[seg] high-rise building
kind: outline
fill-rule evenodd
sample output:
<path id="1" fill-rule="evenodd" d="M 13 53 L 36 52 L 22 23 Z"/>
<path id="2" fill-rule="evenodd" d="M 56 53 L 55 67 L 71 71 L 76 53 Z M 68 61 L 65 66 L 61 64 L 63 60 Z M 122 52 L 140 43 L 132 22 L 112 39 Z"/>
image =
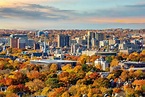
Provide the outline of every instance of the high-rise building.
<path id="1" fill-rule="evenodd" d="M 13 48 L 18 48 L 18 38 L 10 38 L 10 47 Z"/>
<path id="2" fill-rule="evenodd" d="M 74 54 L 76 53 L 78 48 L 79 48 L 79 44 L 75 44 L 71 45 L 71 53 Z"/>
<path id="3" fill-rule="evenodd" d="M 11 34 L 10 37 L 10 47 L 15 48 L 26 48 L 24 47 L 28 45 L 28 38 L 27 34 Z"/>
<path id="4" fill-rule="evenodd" d="M 87 40 L 87 47 L 88 49 L 96 45 L 97 43 L 95 42 L 98 42 L 102 40 L 104 40 L 104 34 L 103 33 L 91 32 L 89 30 L 87 37 L 88 35 Z"/>
<path id="5" fill-rule="evenodd" d="M 36 42 L 32 39 L 28 39 L 28 46 L 33 47 L 34 46 L 34 42 Z"/>
<path id="6" fill-rule="evenodd" d="M 58 34 L 58 47 L 62 47 L 66 46 L 69 47 L 70 45 L 70 36 L 68 35 L 64 35 L 60 34 L 59 36 Z"/>
<path id="7" fill-rule="evenodd" d="M 92 38 L 95 38 L 95 33 L 93 32 L 88 31 L 87 43 L 87 47 L 88 49 L 92 47 L 92 41 L 91 43 Z"/>
<path id="8" fill-rule="evenodd" d="M 104 40 L 104 34 L 102 33 L 95 33 L 95 36 L 96 40 L 100 41 Z"/>
<path id="9" fill-rule="evenodd" d="M 94 38 L 92 38 L 91 41 L 92 47 L 96 47 L 97 43 L 97 40 Z"/>
<path id="10" fill-rule="evenodd" d="M 40 49 L 40 45 L 37 41 L 35 44 L 34 42 L 34 50 L 36 50 Z"/>
<path id="11" fill-rule="evenodd" d="M 19 37 L 18 42 L 17 44 L 19 49 L 24 49 L 26 45 L 26 42 L 24 38 L 20 38 Z"/>

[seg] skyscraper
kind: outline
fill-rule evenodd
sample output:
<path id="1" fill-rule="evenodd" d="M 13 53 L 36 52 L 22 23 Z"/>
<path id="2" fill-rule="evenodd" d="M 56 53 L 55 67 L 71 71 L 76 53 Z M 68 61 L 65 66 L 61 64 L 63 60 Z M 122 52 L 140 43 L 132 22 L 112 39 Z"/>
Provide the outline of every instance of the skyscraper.
<path id="1" fill-rule="evenodd" d="M 26 45 L 28 45 L 28 36 L 25 34 L 11 34 L 10 37 L 10 47 L 15 48 L 25 48 Z"/>
<path id="2" fill-rule="evenodd" d="M 70 43 L 70 36 L 68 35 L 64 35 L 60 34 L 59 36 L 58 34 L 58 47 L 62 47 L 66 46 L 69 47 L 70 45 L 69 41 Z"/>
<path id="3" fill-rule="evenodd" d="M 96 40 L 100 41 L 104 40 L 104 34 L 102 33 L 95 33 L 95 36 Z"/>
<path id="4" fill-rule="evenodd" d="M 18 48 L 18 38 L 10 38 L 10 47 L 13 48 Z"/>
<path id="5" fill-rule="evenodd" d="M 26 43 L 25 39 L 21 38 L 20 39 L 19 37 L 18 42 L 17 44 L 19 49 L 24 49 L 26 45 Z"/>
<path id="6" fill-rule="evenodd" d="M 104 40 L 104 34 L 103 33 L 91 32 L 89 30 L 87 37 L 88 35 L 87 40 L 87 47 L 88 49 L 92 47 L 92 46 L 96 46 L 94 45 L 98 43 L 95 42 L 99 41 Z"/>
<path id="7" fill-rule="evenodd" d="M 88 49 L 92 47 L 92 43 L 91 42 L 92 38 L 95 38 L 95 33 L 93 32 L 88 31 L 87 43 L 87 47 Z"/>
<path id="8" fill-rule="evenodd" d="M 71 53 L 74 54 L 77 52 L 77 48 L 78 49 L 80 45 L 78 44 L 74 44 L 72 45 L 71 46 Z"/>

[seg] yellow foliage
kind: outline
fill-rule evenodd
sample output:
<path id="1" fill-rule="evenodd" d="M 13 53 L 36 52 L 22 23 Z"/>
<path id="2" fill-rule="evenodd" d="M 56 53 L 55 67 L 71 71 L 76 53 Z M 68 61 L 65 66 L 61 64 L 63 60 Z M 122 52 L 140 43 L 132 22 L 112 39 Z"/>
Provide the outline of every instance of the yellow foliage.
<path id="1" fill-rule="evenodd" d="M 108 89 L 104 87 L 100 87 L 100 91 L 101 89 L 102 93 L 105 93 L 107 90 Z"/>
<path id="2" fill-rule="evenodd" d="M 115 74 L 110 74 L 106 77 L 109 79 L 111 79 L 114 75 Z"/>
<path id="3" fill-rule="evenodd" d="M 115 59 L 114 58 L 110 64 L 113 68 L 113 66 L 118 66 L 119 60 Z"/>
<path id="4" fill-rule="evenodd" d="M 82 93 L 86 93 L 88 88 L 87 87 L 86 85 L 82 85 L 80 88 L 80 90 Z"/>
<path id="5" fill-rule="evenodd" d="M 13 75 L 9 75 L 8 78 L 10 78 L 14 79 L 16 77 Z"/>
<path id="6" fill-rule="evenodd" d="M 135 90 L 131 88 L 127 88 L 125 92 L 126 92 L 126 96 L 129 97 L 127 96 L 133 97 L 130 95 L 133 95 L 135 91 L 133 91 Z"/>
<path id="7" fill-rule="evenodd" d="M 92 72 L 90 71 L 85 74 L 88 75 L 92 74 Z"/>
<path id="8" fill-rule="evenodd" d="M 13 60 L 11 60 L 7 61 L 11 64 L 13 64 Z"/>
<path id="9" fill-rule="evenodd" d="M 57 71 L 57 68 L 58 70 L 57 64 L 51 64 L 50 69 L 50 71 Z"/>
<path id="10" fill-rule="evenodd" d="M 72 68 L 71 64 L 68 64 L 66 65 L 62 67 L 61 67 L 63 71 L 68 71 L 72 69 Z"/>
<path id="11" fill-rule="evenodd" d="M 89 89 L 87 96 L 90 97 L 92 97 L 93 93 L 92 94 L 92 89 Z"/>
<path id="12" fill-rule="evenodd" d="M 140 76 L 143 72 L 140 70 L 138 70 L 134 72 L 134 74 L 136 77 Z"/>
<path id="13" fill-rule="evenodd" d="M 83 55 L 78 58 L 78 62 L 81 64 L 84 64 L 87 58 L 87 55 Z"/>
<path id="14" fill-rule="evenodd" d="M 73 69 L 74 72 L 78 73 L 82 68 L 82 66 L 78 65 L 79 66 L 75 66 Z"/>
<path id="15" fill-rule="evenodd" d="M 32 92 L 40 90 L 38 89 L 43 89 L 45 86 L 43 81 L 42 83 L 42 81 L 38 79 L 34 79 L 34 81 L 27 82 L 26 85 L 30 90 Z"/>
<path id="16" fill-rule="evenodd" d="M 77 92 L 77 90 L 78 86 L 77 88 L 78 85 L 74 86 L 72 86 L 69 88 L 69 92 L 73 94 L 76 94 Z"/>
<path id="17" fill-rule="evenodd" d="M 48 95 L 48 93 L 50 89 L 50 87 L 46 87 L 42 90 L 41 95 Z"/>

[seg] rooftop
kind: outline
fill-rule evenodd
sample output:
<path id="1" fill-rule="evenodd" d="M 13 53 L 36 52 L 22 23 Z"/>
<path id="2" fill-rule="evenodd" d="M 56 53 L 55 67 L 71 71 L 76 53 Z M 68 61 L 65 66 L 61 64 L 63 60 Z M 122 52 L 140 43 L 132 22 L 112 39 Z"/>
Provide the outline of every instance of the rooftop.
<path id="1" fill-rule="evenodd" d="M 32 60 L 29 62 L 34 63 L 45 63 L 49 64 L 54 63 L 73 63 L 78 61 L 65 60 L 51 60 L 47 59 L 43 59 L 41 60 Z"/>
<path id="2" fill-rule="evenodd" d="M 132 61 L 123 62 L 126 64 L 145 64 L 145 62 L 138 62 Z"/>

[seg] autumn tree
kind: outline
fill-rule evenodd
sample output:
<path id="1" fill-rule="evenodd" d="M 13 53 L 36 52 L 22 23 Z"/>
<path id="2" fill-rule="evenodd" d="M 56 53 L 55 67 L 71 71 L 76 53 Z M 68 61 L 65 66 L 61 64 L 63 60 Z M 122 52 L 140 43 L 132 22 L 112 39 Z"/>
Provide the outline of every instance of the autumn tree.
<path id="1" fill-rule="evenodd" d="M 69 93 L 67 92 L 69 91 L 65 91 L 61 96 L 62 97 L 70 97 Z"/>
<path id="2" fill-rule="evenodd" d="M 35 70 L 31 71 L 27 73 L 27 77 L 32 80 L 34 79 L 38 79 L 41 78 L 41 73 L 37 71 L 33 71 Z"/>
<path id="3" fill-rule="evenodd" d="M 7 96 L 5 97 L 18 97 L 18 95 L 14 93 L 10 93 L 5 95 Z"/>
<path id="4" fill-rule="evenodd" d="M 50 71 L 56 72 L 58 68 L 57 64 L 51 64 L 50 69 Z"/>
<path id="5" fill-rule="evenodd" d="M 50 87 L 44 87 L 41 93 L 41 95 L 48 95 L 48 94 L 51 89 Z"/>
<path id="6" fill-rule="evenodd" d="M 128 79 L 129 75 L 128 76 L 128 71 L 124 70 L 121 74 L 120 77 L 122 81 L 126 81 Z"/>
<path id="7" fill-rule="evenodd" d="M 110 83 L 109 85 L 109 80 L 106 78 L 99 78 L 95 80 L 93 84 L 93 86 L 98 87 L 109 87 Z"/>
<path id="8" fill-rule="evenodd" d="M 143 51 L 138 55 L 140 56 L 140 60 L 141 62 L 145 62 L 145 50 L 141 50 Z"/>
<path id="9" fill-rule="evenodd" d="M 59 88 L 55 88 L 53 91 L 49 92 L 48 97 L 61 97 L 61 96 L 66 90 L 66 88 L 65 87 L 61 87 Z"/>
<path id="10" fill-rule="evenodd" d="M 61 67 L 62 71 L 64 71 L 71 72 L 72 70 L 72 65 L 71 64 L 67 64 Z"/>
<path id="11" fill-rule="evenodd" d="M 111 63 L 109 64 L 113 67 L 114 66 L 118 66 L 119 61 L 117 59 L 113 59 Z"/>
<path id="12" fill-rule="evenodd" d="M 49 87 L 53 88 L 57 88 L 61 85 L 59 85 L 59 81 L 58 78 L 48 78 L 45 82 L 45 84 Z"/>
<path id="13" fill-rule="evenodd" d="M 30 81 L 26 83 L 25 82 L 25 86 L 29 88 L 29 89 L 32 93 L 37 91 L 43 89 L 45 86 L 44 82 L 38 79 L 34 79 L 33 81 Z"/>
<path id="14" fill-rule="evenodd" d="M 140 57 L 138 53 L 137 52 L 133 52 L 135 53 L 132 53 L 129 55 L 127 60 L 132 61 L 139 61 Z"/>
<path id="15" fill-rule="evenodd" d="M 138 70 L 134 72 L 135 77 L 139 78 L 140 77 L 144 74 L 143 73 L 141 70 Z"/>
<path id="16" fill-rule="evenodd" d="M 77 61 L 81 64 L 85 64 L 87 59 L 87 56 L 85 55 L 81 55 L 78 59 Z"/>

